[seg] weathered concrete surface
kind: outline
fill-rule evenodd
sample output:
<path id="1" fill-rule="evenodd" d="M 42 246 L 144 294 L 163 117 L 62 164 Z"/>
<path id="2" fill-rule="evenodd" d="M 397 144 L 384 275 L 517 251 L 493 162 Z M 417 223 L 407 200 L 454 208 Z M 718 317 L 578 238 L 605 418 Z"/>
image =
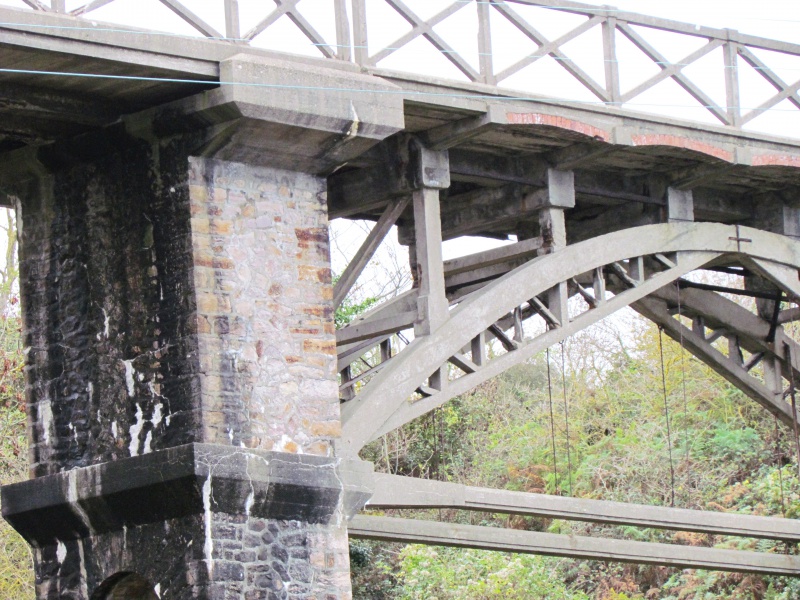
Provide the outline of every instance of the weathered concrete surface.
<path id="1" fill-rule="evenodd" d="M 157 586 L 162 598 L 221 598 L 304 597 L 316 590 L 346 589 L 350 577 L 346 545 L 340 545 L 344 521 L 363 505 L 370 493 L 372 466 L 361 461 L 345 463 L 329 458 L 247 450 L 217 445 L 193 444 L 31 480 L 3 488 L 3 515 L 35 548 L 40 598 L 85 598 L 84 590 L 93 590 L 111 574 L 132 570 Z"/>
<path id="2" fill-rule="evenodd" d="M 201 360 L 200 379 L 204 441 L 330 456 L 332 439 L 340 433 L 331 283 L 324 181 L 298 172 L 248 167 L 238 164 L 192 159 L 188 184 L 194 258 L 193 278 L 197 296 L 197 336 Z"/>
<path id="3" fill-rule="evenodd" d="M 318 68 L 304 87 L 228 87 L 127 117 L 103 130 L 17 154 L 17 174 L 5 173 L 4 186 L 18 201 L 21 226 L 21 279 L 33 481 L 3 490 L 5 515 L 36 547 L 38 597 L 87 599 L 105 581 L 109 590 L 123 572 L 138 573 L 134 587 L 150 582 L 161 598 L 350 598 L 345 516 L 366 501 L 367 488 L 347 495 L 332 445 L 340 433 L 325 181 L 319 174 L 402 127 L 402 100 L 379 93 L 354 100 L 313 90 L 337 75 Z M 290 65 L 231 60 L 223 68 L 248 81 L 290 77 Z M 352 72 L 353 85 L 367 85 L 367 78 Z"/>

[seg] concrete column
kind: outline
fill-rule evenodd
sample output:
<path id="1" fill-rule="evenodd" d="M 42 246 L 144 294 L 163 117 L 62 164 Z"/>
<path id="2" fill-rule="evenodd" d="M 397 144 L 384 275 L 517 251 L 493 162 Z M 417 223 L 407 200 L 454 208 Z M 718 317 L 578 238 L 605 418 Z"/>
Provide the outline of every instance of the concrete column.
<path id="1" fill-rule="evenodd" d="M 542 207 L 539 213 L 539 226 L 543 242 L 542 254 L 556 252 L 567 245 L 567 236 L 564 210 L 575 207 L 574 173 L 570 171 L 561 171 L 553 169 L 547 169 L 548 188 L 538 195 Z M 566 282 L 557 285 L 547 292 L 547 304 L 550 311 L 559 321 L 563 325 L 569 321 L 568 306 L 569 295 Z"/>
<path id="2" fill-rule="evenodd" d="M 416 280 L 419 286 L 418 307 L 418 320 L 415 324 L 415 335 L 427 335 L 436 330 L 448 318 L 448 304 L 445 292 L 442 252 L 442 240 L 439 199 L 439 190 L 426 188 L 413 193 L 413 201 L 415 232 L 415 248 Z"/>
<path id="3" fill-rule="evenodd" d="M 39 151 L 15 193 L 20 198 L 22 291 L 33 480 L 3 488 L 3 515 L 34 546 L 38 599 L 141 598 L 220 600 L 283 598 L 350 599 L 346 520 L 369 496 L 370 464 L 332 456 L 340 426 L 324 171 L 401 127 L 401 101 L 388 94 L 369 95 L 370 78 L 326 72 L 312 73 L 318 86 L 366 89 L 358 101 L 293 92 L 230 86 L 128 119 L 124 125 Z M 229 76 L 282 79 L 289 67 L 246 63 L 221 67 Z M 356 114 L 362 135 L 347 133 Z"/>
<path id="4" fill-rule="evenodd" d="M 693 194 L 691 190 L 679 190 L 668 186 L 666 196 L 666 200 L 667 222 L 679 222 L 694 221 L 694 207 Z"/>

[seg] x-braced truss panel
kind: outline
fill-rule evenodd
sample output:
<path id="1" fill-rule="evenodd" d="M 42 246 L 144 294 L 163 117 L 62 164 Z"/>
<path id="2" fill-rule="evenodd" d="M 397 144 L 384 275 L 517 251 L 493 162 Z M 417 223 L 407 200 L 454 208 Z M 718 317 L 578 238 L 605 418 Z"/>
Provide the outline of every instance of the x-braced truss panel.
<path id="1" fill-rule="evenodd" d="M 553 95 L 552 78 L 530 75 L 529 68 L 548 63 L 568 82 L 560 86 L 565 98 L 630 108 L 651 93 L 661 94 L 667 82 L 686 98 L 688 110 L 698 109 L 713 122 L 739 129 L 783 102 L 800 110 L 800 83 L 783 63 L 796 61 L 800 66 L 800 45 L 747 35 L 733 30 L 711 28 L 576 2 L 552 2 L 548 0 L 454 0 L 430 15 L 425 5 L 413 0 L 330 0 L 330 14 L 319 18 L 320 5 L 301 0 L 270 0 L 261 4 L 244 0 L 221 0 L 213 5 L 192 0 L 151 0 L 172 13 L 194 34 L 234 44 L 261 45 L 267 38 L 279 40 L 272 49 L 287 52 L 287 33 L 282 28 L 287 21 L 306 46 L 302 53 L 334 60 L 353 62 L 366 69 L 379 69 L 402 53 L 411 55 L 391 67 L 428 76 L 431 60 L 421 59 L 420 50 L 428 49 L 449 68 L 435 76 Z M 126 11 L 108 12 L 119 0 L 20 0 L 34 11 L 95 19 L 99 16 L 124 25 L 135 25 Z M 653 74 L 629 82 L 624 76 L 637 57 L 652 66 Z M 567 17 L 574 20 L 565 32 L 546 33 L 542 24 Z M 402 32 L 392 39 L 386 38 L 385 17 L 395 18 L 400 26 L 389 30 Z M 768 92 L 754 101 L 743 101 L 754 86 L 761 86 Z M 585 63 L 587 54 L 602 57 L 602 67 Z M 593 52 L 576 54 L 575 44 L 595 47 Z M 688 50 L 680 59 L 671 55 L 672 46 Z M 477 39 L 464 40 L 464 30 L 477 30 Z M 698 78 L 696 71 L 714 69 L 714 76 Z M 508 49 L 509 31 L 520 38 Z M 536 88 L 536 81 L 546 80 L 548 88 Z M 647 110 L 648 99 L 639 109 Z"/>
<path id="2" fill-rule="evenodd" d="M 783 334 L 778 335 L 779 347 L 765 341 L 771 324 L 718 294 L 684 291 L 684 318 L 702 314 L 717 329 L 701 339 L 675 317 L 675 298 L 670 309 L 664 300 L 687 273 L 714 262 L 756 260 L 777 273 L 772 279 L 780 286 L 780 275 L 787 270 L 796 272 L 796 241 L 775 234 L 717 224 L 675 223 L 634 228 L 602 236 L 526 260 L 525 249 L 508 248 L 497 251 L 460 260 L 444 272 L 451 307 L 447 320 L 431 335 L 417 337 L 402 346 L 390 346 L 391 333 L 412 327 L 414 320 L 414 290 L 379 309 L 354 326 L 354 331 L 340 330 L 340 339 L 350 341 L 340 348 L 340 369 L 345 369 L 371 351 L 374 360 L 357 384 L 349 385 L 342 410 L 344 421 L 342 451 L 355 453 L 367 443 L 420 416 L 626 306 L 632 306 L 663 325 L 667 334 L 684 339 L 686 348 L 708 363 L 711 350 L 729 362 L 725 370 L 712 366 L 785 422 L 792 423 L 792 411 L 783 397 L 780 376 L 788 377 L 797 370 L 796 344 Z M 723 355 L 712 345 L 722 339 L 735 339 L 738 346 L 754 356 L 767 355 L 779 371 L 772 388 L 750 372 L 752 366 Z M 736 241 L 743 230 L 751 241 L 745 250 Z M 658 319 L 653 311 L 664 305 Z M 580 301 L 567 302 L 571 296 Z"/>

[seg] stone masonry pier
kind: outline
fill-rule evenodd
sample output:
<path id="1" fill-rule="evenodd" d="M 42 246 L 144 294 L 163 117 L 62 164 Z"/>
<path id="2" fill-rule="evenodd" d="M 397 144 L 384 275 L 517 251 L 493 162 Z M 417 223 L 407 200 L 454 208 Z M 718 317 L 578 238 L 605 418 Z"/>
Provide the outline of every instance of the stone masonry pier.
<path id="1" fill-rule="evenodd" d="M 38 596 L 42 599 L 77 599 L 131 597 L 112 591 L 129 571 L 151 583 L 162 599 L 349 598 L 349 564 L 345 522 L 370 496 L 359 482 L 372 466 L 333 457 L 333 443 L 341 433 L 326 208 L 326 170 L 402 127 L 400 99 L 380 94 L 388 85 L 356 74 L 313 69 L 307 81 L 319 87 L 349 78 L 352 85 L 376 90 L 352 99 L 341 94 L 227 86 L 127 117 L 119 123 L 30 153 L 12 180 L 20 217 L 21 271 L 33 480 L 5 489 L 4 514 L 35 548 Z M 231 82 L 295 79 L 292 65 L 244 59 L 227 61 L 222 67 Z"/>

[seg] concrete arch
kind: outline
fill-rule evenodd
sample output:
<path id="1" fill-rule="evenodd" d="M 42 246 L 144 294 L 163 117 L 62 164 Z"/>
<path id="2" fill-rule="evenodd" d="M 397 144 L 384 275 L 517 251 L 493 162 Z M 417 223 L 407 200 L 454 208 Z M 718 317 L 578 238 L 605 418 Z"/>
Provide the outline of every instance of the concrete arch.
<path id="1" fill-rule="evenodd" d="M 787 237 L 755 229 L 711 223 L 671 223 L 632 228 L 591 239 L 529 261 L 467 296 L 451 311 L 449 319 L 430 335 L 417 338 L 369 382 L 353 400 L 343 405 L 343 434 L 340 455 L 354 455 L 369 441 L 431 410 L 454 396 L 465 392 L 523 359 L 533 355 L 628 305 L 634 304 L 684 275 L 713 261 L 746 262 L 750 265 L 761 265 L 761 272 L 790 294 L 795 295 L 797 270 L 800 266 L 800 243 Z M 509 311 L 585 273 L 610 266 L 618 270 L 630 286 L 596 307 L 548 331 L 526 344 L 491 361 L 487 365 L 448 384 L 439 393 L 414 403 L 407 401 L 426 379 L 484 331 L 508 315 Z M 644 257 L 658 257 L 662 268 L 635 281 L 621 268 L 622 261 L 639 261 Z M 749 394 L 785 421 L 792 419 L 786 402 L 776 402 L 767 391 L 757 389 Z M 795 273 L 795 282 L 790 281 L 790 273 Z"/>

